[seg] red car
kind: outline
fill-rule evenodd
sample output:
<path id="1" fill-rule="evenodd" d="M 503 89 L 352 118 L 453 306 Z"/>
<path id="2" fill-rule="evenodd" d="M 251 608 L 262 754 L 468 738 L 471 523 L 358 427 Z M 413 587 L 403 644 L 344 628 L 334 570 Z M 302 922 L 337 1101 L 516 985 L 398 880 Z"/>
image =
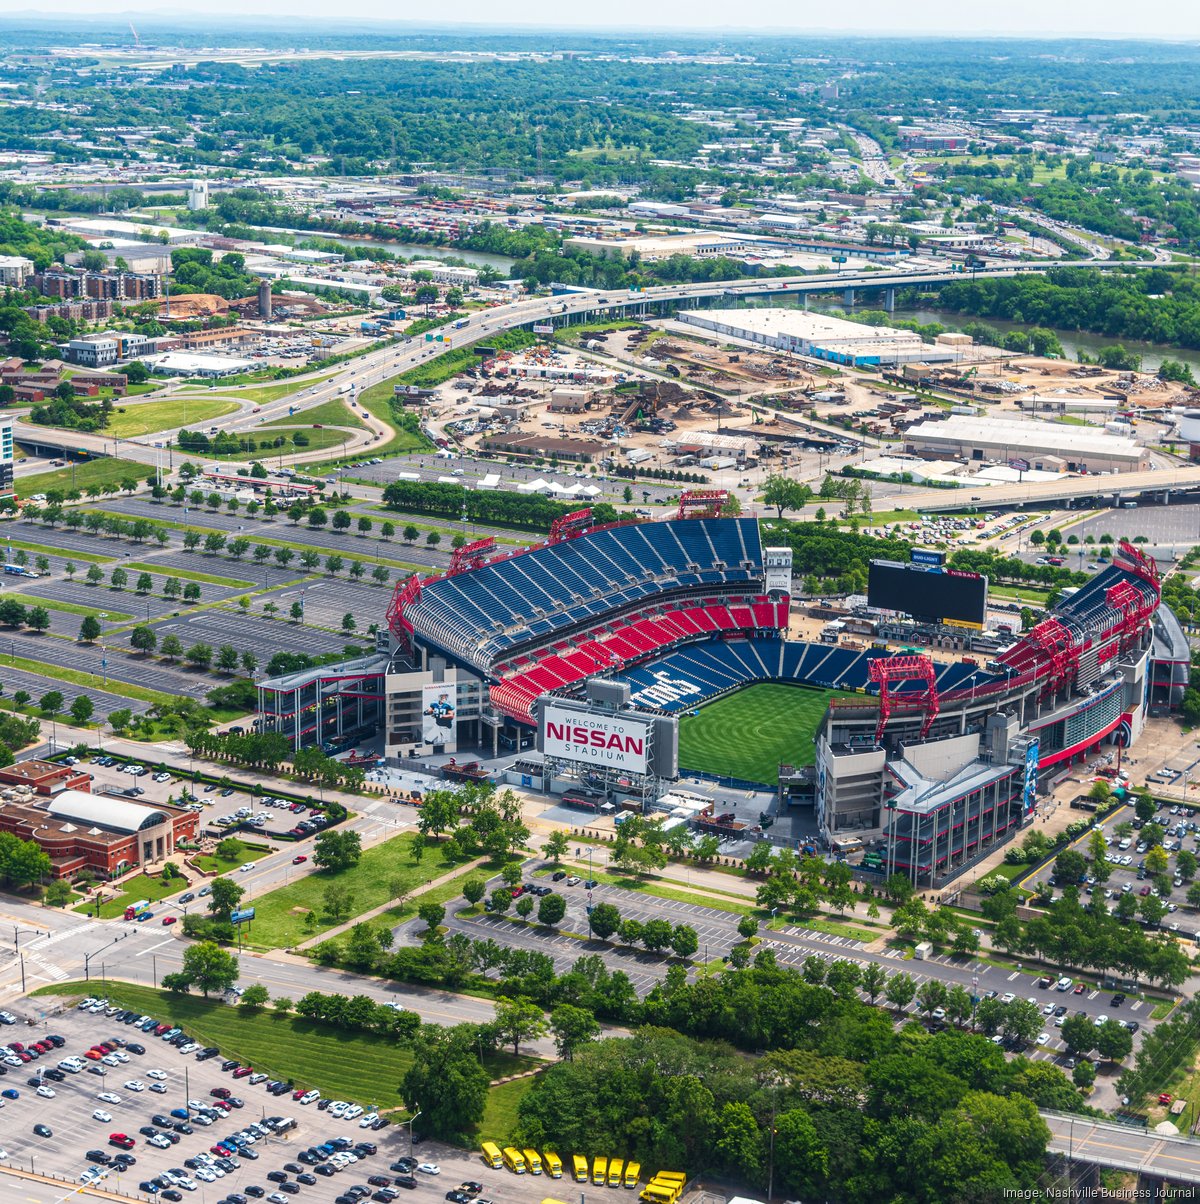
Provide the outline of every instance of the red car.
<path id="1" fill-rule="evenodd" d="M 133 1148 L 135 1144 L 134 1139 L 123 1133 L 111 1133 L 109 1139 L 109 1144 L 116 1147 L 126 1150 Z"/>
<path id="2" fill-rule="evenodd" d="M 210 1094 L 217 1099 L 227 1099 L 232 1093 L 229 1088 L 221 1086 L 211 1089 Z"/>
<path id="3" fill-rule="evenodd" d="M 525 893 L 525 887 L 522 883 L 514 887 L 513 887 L 511 892 L 513 898 L 519 898 Z"/>
<path id="4" fill-rule="evenodd" d="M 1158 1097 L 1159 1104 L 1164 1105 L 1169 1105 L 1172 1101 L 1172 1095 L 1169 1093 L 1161 1093 Z"/>
<path id="5" fill-rule="evenodd" d="M 214 1106 L 226 1112 L 232 1111 L 232 1106 L 228 1100 L 224 1099 L 218 1099 L 214 1101 Z"/>
<path id="6" fill-rule="evenodd" d="M 177 918 L 174 916 L 165 916 L 162 921 L 162 925 L 165 926 L 173 925 L 177 922 Z"/>
<path id="7" fill-rule="evenodd" d="M 306 855 L 299 855 L 293 858 L 292 864 L 294 865 L 301 864 L 307 861 L 308 859 Z"/>
<path id="8" fill-rule="evenodd" d="M 1081 982 L 1075 986 L 1073 993 L 1077 995 L 1083 993 L 1085 989 L 1085 984 Z"/>
<path id="9" fill-rule="evenodd" d="M 234 1079 L 238 1079 L 246 1077 L 253 1073 L 253 1068 L 246 1066 L 248 1067 L 240 1067 L 234 1071 L 232 1076 Z"/>

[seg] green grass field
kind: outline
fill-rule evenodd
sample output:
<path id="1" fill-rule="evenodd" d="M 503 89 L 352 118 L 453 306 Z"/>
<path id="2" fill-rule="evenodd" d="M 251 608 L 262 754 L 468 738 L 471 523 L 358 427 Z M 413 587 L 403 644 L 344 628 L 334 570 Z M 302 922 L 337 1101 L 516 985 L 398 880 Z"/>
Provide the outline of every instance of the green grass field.
<path id="1" fill-rule="evenodd" d="M 83 490 L 92 484 L 118 491 L 121 479 L 131 477 L 143 482 L 148 472 L 148 466 L 136 462 L 110 458 L 100 458 L 29 476 L 18 477 L 14 483 L 19 496 L 24 498 L 53 489 L 69 490 L 73 488 Z"/>
<path id="2" fill-rule="evenodd" d="M 297 944 L 334 926 L 335 922 L 326 912 L 323 901 L 325 890 L 335 882 L 353 893 L 353 914 L 360 914 L 379 906 L 445 872 L 447 867 L 431 847 L 419 864 L 413 857 L 412 846 L 417 837 L 415 833 L 406 833 L 366 850 L 357 865 L 336 875 L 323 871 L 300 875 L 283 886 L 255 899 L 256 917 L 244 933 L 245 944 L 257 948 L 275 948 Z M 312 927 L 305 925 L 305 913 L 311 911 L 315 921 Z"/>
<path id="3" fill-rule="evenodd" d="M 353 415 L 343 400 L 339 398 L 333 398 L 317 406 L 299 411 L 295 414 L 278 418 L 264 424 L 263 428 L 289 427 L 309 425 L 313 423 L 358 429 L 363 429 L 364 425 L 358 417 Z"/>
<path id="4" fill-rule="evenodd" d="M 388 1037 L 330 1029 L 294 1016 L 283 1017 L 270 1010 L 254 1015 L 216 1000 L 186 996 L 110 981 L 102 988 L 109 1001 L 180 1024 L 196 1039 L 219 1047 L 223 1056 L 233 1058 L 271 1075 L 305 1087 L 318 1087 L 325 1096 L 378 1105 L 381 1110 L 402 1108 L 398 1087 L 411 1062 L 411 1052 Z M 493 1079 L 536 1065 L 536 1060 L 498 1052 L 485 1057 L 485 1066 Z M 82 997 L 101 988 L 93 983 L 62 983 L 46 989 L 45 994 Z M 507 1100 L 501 1100 L 500 1116 L 508 1113 Z"/>
<path id="5" fill-rule="evenodd" d="M 204 424 L 233 412 L 239 408 L 236 402 L 180 397 L 168 400 L 149 402 L 114 412 L 104 433 L 115 437 L 130 438 L 153 432 Z"/>
<path id="6" fill-rule="evenodd" d="M 696 716 L 683 715 L 680 725 L 680 764 L 683 769 L 740 778 L 769 785 L 777 780 L 779 764 L 809 765 L 815 758 L 814 734 L 831 698 L 844 696 L 839 692 L 763 682 L 702 707 Z"/>
<path id="7" fill-rule="evenodd" d="M 110 919 L 123 915 L 126 907 L 136 901 L 144 899 L 153 902 L 185 889 L 186 881 L 178 878 L 166 880 L 158 876 L 139 874 L 122 884 L 120 893 L 100 904 L 99 914 L 101 918 Z M 94 900 L 76 906 L 75 911 L 87 914 L 95 914 Z"/>

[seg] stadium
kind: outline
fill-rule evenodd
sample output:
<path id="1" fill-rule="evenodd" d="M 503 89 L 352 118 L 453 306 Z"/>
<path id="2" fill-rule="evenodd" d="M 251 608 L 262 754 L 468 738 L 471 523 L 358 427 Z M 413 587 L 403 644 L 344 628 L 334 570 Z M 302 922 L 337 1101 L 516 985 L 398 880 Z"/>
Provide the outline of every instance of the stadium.
<path id="1" fill-rule="evenodd" d="M 776 788 L 792 807 L 810 807 L 819 837 L 831 848 L 870 842 L 886 850 L 887 865 L 928 883 L 943 882 L 1030 820 L 1039 787 L 1103 743 L 1126 747 L 1138 737 L 1148 711 L 1177 705 L 1187 678 L 1187 639 L 1162 599 L 1157 566 L 1132 545 L 1122 544 L 1112 563 L 988 660 L 937 660 L 915 652 L 790 639 L 791 551 L 764 547 L 757 519 L 719 517 L 725 494 L 685 493 L 673 518 L 595 525 L 588 509 L 561 517 L 545 540 L 510 553 L 486 538 L 458 549 L 446 573 L 407 579 L 394 591 L 377 655 L 260 683 L 260 727 L 335 750 L 382 726 L 387 758 L 514 750 L 518 782 L 601 804 L 652 807 L 682 770 Z M 583 731 L 566 723 L 585 720 L 624 751 L 608 759 L 594 749 L 545 740 L 548 714 L 554 731 Z M 929 635 L 937 626 L 910 623 L 904 631 Z M 935 590 L 940 578 L 929 574 L 916 586 Z"/>

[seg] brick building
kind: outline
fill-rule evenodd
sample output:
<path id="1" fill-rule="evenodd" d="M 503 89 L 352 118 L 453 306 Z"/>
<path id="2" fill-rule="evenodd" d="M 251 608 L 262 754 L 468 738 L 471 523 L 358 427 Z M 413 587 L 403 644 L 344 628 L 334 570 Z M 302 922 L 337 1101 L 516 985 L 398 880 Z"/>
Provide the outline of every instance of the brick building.
<path id="1" fill-rule="evenodd" d="M 66 790 L 90 793 L 92 776 L 80 767 L 35 759 L 17 762 L 10 766 L 0 769 L 0 787 L 13 786 L 30 786 L 37 795 L 49 797 Z"/>
<path id="2" fill-rule="evenodd" d="M 180 840 L 196 840 L 199 823 L 196 813 L 169 806 L 154 806 L 73 790 L 65 790 L 45 802 L 0 804 L 0 831 L 9 832 L 23 840 L 34 840 L 50 857 L 55 878 L 71 878 L 86 869 L 97 878 L 110 879 L 136 866 L 146 867 L 172 857 Z"/>

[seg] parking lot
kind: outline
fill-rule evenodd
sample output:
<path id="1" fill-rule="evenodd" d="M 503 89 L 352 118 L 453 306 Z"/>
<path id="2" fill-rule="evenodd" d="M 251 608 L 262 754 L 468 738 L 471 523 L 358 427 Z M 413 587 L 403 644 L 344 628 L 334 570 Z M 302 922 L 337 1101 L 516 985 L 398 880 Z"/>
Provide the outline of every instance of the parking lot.
<path id="1" fill-rule="evenodd" d="M 322 1110 L 316 1099 L 304 1105 L 289 1091 L 271 1095 L 266 1077 L 248 1073 L 234 1079 L 236 1063 L 228 1064 L 218 1055 L 198 1061 L 199 1045 L 190 1052 L 115 1016 L 68 1007 L 35 1030 L 22 1026 L 3 1028 L 3 1037 L 28 1046 L 52 1033 L 65 1039 L 63 1045 L 24 1065 L 7 1065 L 0 1086 L 18 1096 L 4 1099 L 1 1128 L 6 1167 L 77 1179 L 98 1162 L 88 1151 L 110 1160 L 125 1148 L 136 1161 L 119 1172 L 110 1164 L 105 1188 L 139 1200 L 193 1199 L 199 1204 L 266 1198 L 275 1204 L 293 1201 L 331 1204 L 358 1184 L 375 1200 L 388 1200 L 387 1186 L 374 1177 L 392 1181 L 405 1172 L 390 1169 L 393 1162 L 410 1153 L 407 1128 L 387 1125 L 376 1130 L 363 1122 L 371 1110 L 336 1117 L 334 1104 Z M 438 1175 L 414 1172 L 415 1186 L 395 1193 L 410 1204 L 432 1204 L 465 1179 L 480 1184 L 474 1195 L 526 1204 L 547 1194 L 537 1179 L 528 1187 L 515 1177 L 485 1168 L 477 1156 L 423 1141 L 413 1151 L 417 1160 L 439 1166 Z M 375 1146 L 338 1171 L 324 1170 L 340 1159 L 327 1157 L 318 1162 L 301 1155 L 312 1146 L 337 1139 L 348 1146 L 367 1141 Z M 28 1181 L 19 1187 L 3 1176 L 0 1192 L 7 1199 L 62 1199 L 61 1188 L 46 1196 L 44 1185 Z M 86 1051 L 103 1041 L 114 1045 L 107 1062 L 85 1058 Z M 295 1126 L 274 1134 L 264 1122 L 274 1117 L 295 1119 Z M 79 1074 L 56 1070 L 67 1057 L 84 1059 Z M 31 1082 L 41 1070 L 63 1077 L 42 1079 L 42 1095 Z M 217 1143 L 235 1151 L 226 1163 L 218 1164 Z M 183 1184 L 160 1179 L 157 1192 L 148 1188 L 167 1171 Z M 237 1134 L 242 1148 L 222 1141 Z M 229 1096 L 224 1110 L 214 1092 Z"/>
<path id="2" fill-rule="evenodd" d="M 1200 856 L 1200 824 L 1191 808 L 1161 803 L 1152 821 L 1164 829 L 1163 849 L 1167 856 L 1166 890 L 1160 889 L 1164 883 L 1156 882 L 1145 863 L 1149 848 L 1141 838 L 1142 825 L 1130 806 L 1120 808 L 1097 825 L 1107 840 L 1110 875 L 1106 883 L 1096 882 L 1093 874 L 1084 886 L 1084 896 L 1094 904 L 1102 902 L 1111 912 L 1122 896 L 1131 896 L 1137 902 L 1139 919 L 1144 899 L 1156 893 L 1166 909 L 1160 926 L 1186 940 L 1195 940 L 1198 917 L 1186 898 L 1192 880 L 1189 874 L 1180 872 L 1177 855 L 1184 850 Z M 1060 889 L 1064 884 L 1053 881 L 1054 867 L 1052 862 L 1028 880 L 1027 886 L 1042 884 Z M 1073 846 L 1085 856 L 1089 855 L 1090 832 Z"/>

